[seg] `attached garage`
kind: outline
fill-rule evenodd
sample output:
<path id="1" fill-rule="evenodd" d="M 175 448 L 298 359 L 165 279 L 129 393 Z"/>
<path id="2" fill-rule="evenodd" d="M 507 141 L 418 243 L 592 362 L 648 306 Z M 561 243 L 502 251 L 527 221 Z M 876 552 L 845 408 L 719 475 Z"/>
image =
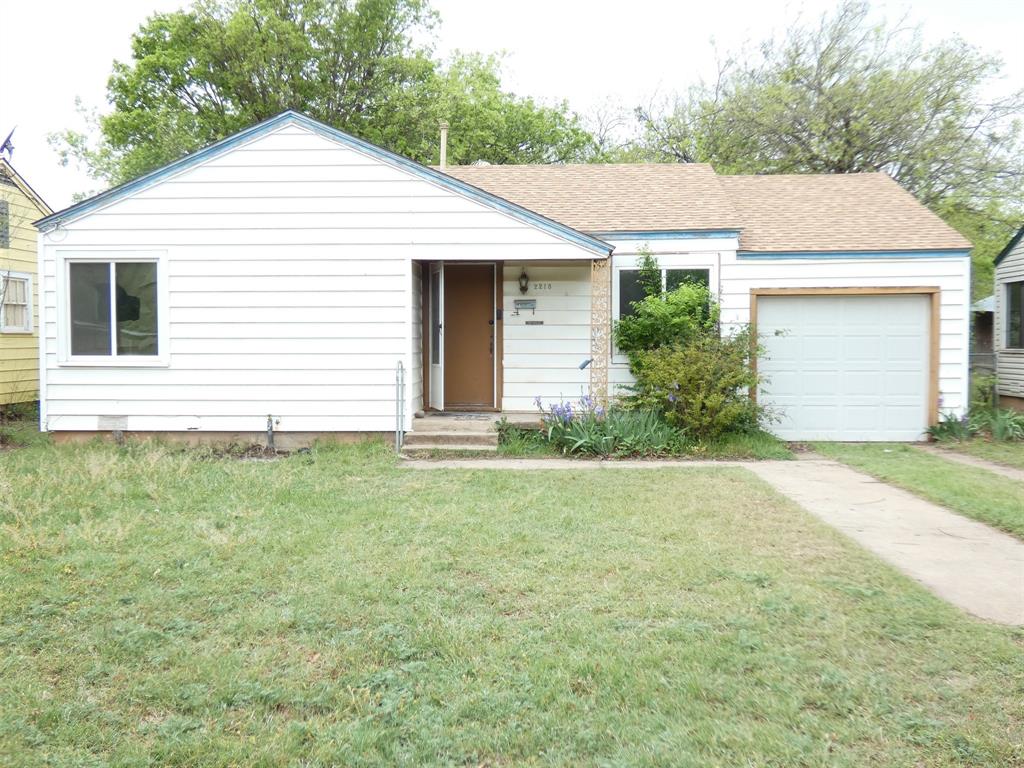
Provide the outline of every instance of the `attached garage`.
<path id="1" fill-rule="evenodd" d="M 779 419 L 772 430 L 786 440 L 887 441 L 920 441 L 937 411 L 936 361 L 937 357 L 935 320 L 939 295 L 937 289 L 919 288 L 881 289 L 858 288 L 843 290 L 824 289 L 805 291 L 794 289 L 755 291 L 752 295 L 752 314 L 764 351 L 758 366 L 766 381 L 758 391 L 758 400 L 773 411 Z"/>

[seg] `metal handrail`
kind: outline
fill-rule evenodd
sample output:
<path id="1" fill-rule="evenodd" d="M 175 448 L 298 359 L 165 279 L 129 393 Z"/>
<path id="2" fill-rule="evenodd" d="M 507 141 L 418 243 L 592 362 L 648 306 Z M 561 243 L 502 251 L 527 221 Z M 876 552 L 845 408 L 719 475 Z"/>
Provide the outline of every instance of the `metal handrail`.
<path id="1" fill-rule="evenodd" d="M 395 439 L 395 449 L 396 453 L 401 451 L 404 439 L 404 419 L 405 415 L 404 410 L 405 391 L 404 368 L 402 361 L 398 360 L 396 368 L 396 416 Z"/>

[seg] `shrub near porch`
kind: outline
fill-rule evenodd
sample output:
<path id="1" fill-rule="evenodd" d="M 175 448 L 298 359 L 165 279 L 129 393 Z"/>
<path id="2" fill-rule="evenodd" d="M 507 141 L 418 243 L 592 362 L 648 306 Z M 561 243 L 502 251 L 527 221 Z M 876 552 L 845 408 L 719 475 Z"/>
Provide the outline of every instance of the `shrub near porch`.
<path id="1" fill-rule="evenodd" d="M 0 454 L 0 759 L 4 766 L 65 765 L 595 765 L 1018 765 L 1024 758 L 1022 634 L 974 620 L 935 598 L 738 469 L 605 470 L 584 472 L 413 471 L 401 469 L 382 444 L 367 444 L 314 451 L 273 462 L 246 462 L 157 447 L 91 445 L 28 448 Z"/>
<path id="2" fill-rule="evenodd" d="M 647 253 L 642 260 L 638 280 L 646 295 L 632 304 L 632 314 L 622 317 L 613 328 L 616 348 L 627 354 L 635 381 L 628 395 L 613 402 L 607 409 L 587 395 L 576 402 L 562 402 L 545 409 L 539 396 L 535 404 L 543 411 L 544 436 L 550 445 L 561 453 L 608 456 L 660 456 L 707 452 L 710 446 L 727 444 L 735 437 L 748 438 L 747 442 L 776 442 L 761 430 L 766 414 L 748 394 L 761 381 L 753 364 L 757 350 L 746 330 L 723 336 L 719 328 L 720 309 L 706 285 L 685 282 L 672 290 L 665 290 L 662 273 L 655 259 Z M 517 445 L 527 444 L 517 435 Z"/>

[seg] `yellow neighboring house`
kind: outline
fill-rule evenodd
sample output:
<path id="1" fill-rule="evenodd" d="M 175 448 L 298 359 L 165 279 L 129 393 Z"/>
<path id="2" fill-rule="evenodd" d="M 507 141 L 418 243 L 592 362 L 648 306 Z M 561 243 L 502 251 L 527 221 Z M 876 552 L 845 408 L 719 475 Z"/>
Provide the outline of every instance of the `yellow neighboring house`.
<path id="1" fill-rule="evenodd" d="M 37 231 L 32 222 L 53 212 L 4 157 L 0 157 L 0 405 L 37 400 L 39 385 L 39 360 L 37 252 Z"/>

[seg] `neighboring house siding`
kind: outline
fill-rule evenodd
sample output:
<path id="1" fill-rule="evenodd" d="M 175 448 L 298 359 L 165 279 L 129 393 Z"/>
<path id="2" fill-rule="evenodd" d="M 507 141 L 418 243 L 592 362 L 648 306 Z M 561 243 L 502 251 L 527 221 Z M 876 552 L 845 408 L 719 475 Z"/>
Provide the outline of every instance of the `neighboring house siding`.
<path id="1" fill-rule="evenodd" d="M 653 241 L 646 244 L 664 267 L 711 266 L 711 288 L 719 293 L 723 326 L 726 330 L 750 323 L 750 292 L 752 288 L 939 287 L 941 292 L 939 389 L 941 411 L 963 414 L 968 401 L 969 306 L 970 296 L 970 262 L 967 256 L 928 258 L 883 259 L 859 257 L 855 259 L 807 259 L 754 261 L 737 258 L 735 242 L 720 241 L 732 247 L 713 250 L 713 241 Z M 624 357 L 614 356 L 609 378 L 617 391 L 632 381 Z M 621 243 L 614 254 L 615 269 L 631 265 L 643 243 Z"/>
<path id="2" fill-rule="evenodd" d="M 1024 237 L 996 266 L 995 275 L 996 286 L 995 301 L 994 345 L 997 357 L 998 394 L 1005 396 L 1024 399 L 1024 349 L 1006 349 L 1006 283 L 1024 281 Z"/>
<path id="3" fill-rule="evenodd" d="M 260 431 L 271 413 L 282 431 L 390 431 L 395 425 L 395 367 L 400 359 L 409 374 L 406 414 L 419 407 L 414 354 L 417 340 L 413 259 L 481 260 L 581 257 L 581 248 L 458 194 L 296 126 L 286 126 L 67 224 L 58 237 L 45 236 L 46 399 L 43 422 L 49 430 L 104 430 L 119 422 L 128 430 Z M 156 249 L 166 254 L 169 362 L 165 367 L 81 367 L 60 363 L 57 325 L 59 254 L 86 251 L 98 253 Z"/>
<path id="4" fill-rule="evenodd" d="M 34 400 L 38 396 L 39 374 L 38 347 L 39 342 L 38 319 L 37 238 L 37 232 L 31 223 L 44 215 L 17 186 L 0 183 L 0 200 L 7 200 L 9 208 L 10 247 L 0 247 L 0 280 L 9 273 L 18 273 L 31 276 L 32 290 L 32 333 L 0 333 L 0 405 Z"/>
<path id="5" fill-rule="evenodd" d="M 560 264 L 506 263 L 503 272 L 503 311 L 504 354 L 503 409 L 513 411 L 536 411 L 535 398 L 540 397 L 546 406 L 564 400 L 576 400 L 589 391 L 589 370 L 579 366 L 590 357 L 591 283 L 591 266 L 589 262 Z M 520 299 L 536 299 L 536 311 L 523 310 L 516 316 L 515 301 Z M 526 294 L 521 293 L 518 280 L 525 267 L 531 286 Z"/>

